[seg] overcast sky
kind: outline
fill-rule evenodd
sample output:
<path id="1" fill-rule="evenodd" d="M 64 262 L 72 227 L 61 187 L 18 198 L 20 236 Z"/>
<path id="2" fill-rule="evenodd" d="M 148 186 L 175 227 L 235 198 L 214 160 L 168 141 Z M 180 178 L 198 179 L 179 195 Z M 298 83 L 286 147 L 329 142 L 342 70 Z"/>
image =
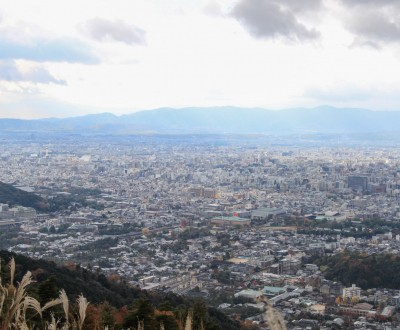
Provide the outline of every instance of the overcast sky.
<path id="1" fill-rule="evenodd" d="M 28 118 L 59 117 L 109 111 L 119 114 L 160 107 L 212 106 L 229 105 L 275 109 L 329 105 L 344 107 L 359 107 L 377 110 L 400 110 L 400 0 L 394 0 L 133 0 L 3 0 L 0 6 L 0 117 Z"/>

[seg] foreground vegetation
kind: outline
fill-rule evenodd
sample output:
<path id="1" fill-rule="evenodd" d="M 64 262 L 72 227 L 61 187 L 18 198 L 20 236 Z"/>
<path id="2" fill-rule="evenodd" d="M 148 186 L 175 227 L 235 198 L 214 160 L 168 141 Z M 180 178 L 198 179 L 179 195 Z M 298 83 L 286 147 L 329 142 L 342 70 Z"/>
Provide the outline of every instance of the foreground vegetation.
<path id="1" fill-rule="evenodd" d="M 2 263 L 1 271 L 0 322 L 0 330 L 11 329 L 98 329 L 132 329 L 151 330 L 156 329 L 175 330 L 209 330 L 228 329 L 237 330 L 249 328 L 243 323 L 231 319 L 217 309 L 209 307 L 203 300 L 192 300 L 169 293 L 150 293 L 130 286 L 117 276 L 105 276 L 71 264 L 66 267 L 57 267 L 54 263 L 41 260 L 36 260 L 4 251 L 0 251 L 0 256 Z M 9 313 L 11 305 L 18 306 Z M 80 310 L 85 306 L 85 314 Z M 1 305 L 2 298 L 6 303 Z"/>
<path id="2" fill-rule="evenodd" d="M 3 284 L 0 277 L 0 330 L 13 329 L 19 329 L 28 330 L 37 327 L 45 329 L 77 329 L 82 330 L 86 315 L 86 311 L 88 303 L 85 297 L 81 295 L 77 298 L 76 305 L 76 312 L 70 312 L 70 304 L 67 296 L 64 290 L 59 291 L 59 297 L 49 301 L 43 305 L 35 298 L 27 294 L 27 288 L 32 282 L 32 275 L 29 271 L 24 275 L 20 283 L 14 286 L 15 266 L 15 262 L 13 258 L 9 262 L 10 276 L 10 280 L 8 284 Z M 61 318 L 55 319 L 55 312 L 50 312 L 50 320 L 45 320 L 43 317 L 47 312 L 57 306 L 62 306 L 63 314 Z"/>

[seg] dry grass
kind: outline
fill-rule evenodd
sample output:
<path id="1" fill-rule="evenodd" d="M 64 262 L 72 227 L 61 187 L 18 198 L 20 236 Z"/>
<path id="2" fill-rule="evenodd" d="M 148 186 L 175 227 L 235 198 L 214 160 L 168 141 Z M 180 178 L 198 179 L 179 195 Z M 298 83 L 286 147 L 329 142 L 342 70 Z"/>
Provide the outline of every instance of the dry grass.
<path id="1" fill-rule="evenodd" d="M 269 328 L 269 329 L 274 330 L 287 330 L 286 325 L 280 313 L 273 308 L 268 299 L 265 300 L 266 304 L 266 316 Z"/>
<path id="2" fill-rule="evenodd" d="M 192 330 L 192 320 L 193 318 L 192 311 L 189 311 L 187 316 L 185 326 L 185 330 Z"/>
<path id="3" fill-rule="evenodd" d="M 45 330 L 82 330 L 86 315 L 86 310 L 89 303 L 86 298 L 81 295 L 77 300 L 79 311 L 77 315 L 70 315 L 70 305 L 65 291 L 61 290 L 58 298 L 48 302 L 42 307 L 36 299 L 28 295 L 26 290 L 28 285 L 32 283 L 32 277 L 29 271 L 25 274 L 20 283 L 15 286 L 15 260 L 12 258 L 9 264 L 10 274 L 10 283 L 4 284 L 0 275 L 0 330 L 33 330 L 34 324 L 27 317 L 28 310 L 30 310 L 30 319 L 34 316 L 39 318 L 43 322 L 42 317 L 43 312 L 61 304 L 64 312 L 64 321 L 56 320 L 53 313 L 51 316 L 51 321 L 44 323 Z"/>

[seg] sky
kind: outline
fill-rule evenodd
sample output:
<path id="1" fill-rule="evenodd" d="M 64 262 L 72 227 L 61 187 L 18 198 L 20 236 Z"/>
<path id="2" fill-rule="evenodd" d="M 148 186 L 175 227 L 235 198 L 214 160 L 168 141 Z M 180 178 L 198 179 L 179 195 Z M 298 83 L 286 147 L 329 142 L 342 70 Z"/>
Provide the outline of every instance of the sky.
<path id="1" fill-rule="evenodd" d="M 355 107 L 376 110 L 400 110 L 400 0 L 154 0 L 3 0 L 0 5 L 0 118 L 23 118 L 64 117 L 103 112 L 121 114 L 162 107 L 219 106 L 259 107 L 273 109 L 327 105 L 342 107 Z"/>

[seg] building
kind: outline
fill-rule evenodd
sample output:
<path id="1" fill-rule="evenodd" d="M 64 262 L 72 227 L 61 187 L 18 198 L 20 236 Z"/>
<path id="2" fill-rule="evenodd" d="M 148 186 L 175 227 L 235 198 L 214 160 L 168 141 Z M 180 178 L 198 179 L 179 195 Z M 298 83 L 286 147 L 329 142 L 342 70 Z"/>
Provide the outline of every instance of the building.
<path id="1" fill-rule="evenodd" d="M 204 196 L 204 188 L 202 187 L 193 187 L 189 189 L 189 192 L 191 196 L 196 197 L 200 197 Z"/>
<path id="2" fill-rule="evenodd" d="M 372 310 L 373 306 L 367 303 L 360 303 L 353 306 L 340 306 L 339 308 L 339 312 L 345 315 L 349 315 L 355 317 L 363 317 L 374 318 L 376 315 L 376 310 Z"/>
<path id="3" fill-rule="evenodd" d="M 281 260 L 282 270 L 283 273 L 289 273 L 294 274 L 299 270 L 301 266 L 301 262 L 299 259 L 291 258 L 285 258 Z"/>
<path id="4" fill-rule="evenodd" d="M 210 199 L 216 198 L 217 193 L 215 189 L 209 188 L 205 188 L 204 191 L 204 197 L 207 198 L 212 198 Z"/>
<path id="5" fill-rule="evenodd" d="M 249 226 L 251 221 L 248 219 L 237 217 L 228 217 L 220 216 L 212 219 L 210 223 L 215 224 L 223 226 L 233 227 L 238 226 L 242 227 L 245 226 Z"/>
<path id="6" fill-rule="evenodd" d="M 4 220 L 0 219 L 0 232 L 4 232 L 13 230 L 18 231 L 21 229 L 21 225 L 25 222 L 24 221 L 10 220 Z"/>
<path id="7" fill-rule="evenodd" d="M 361 288 L 358 287 L 354 284 L 351 285 L 353 286 L 346 288 L 344 288 L 343 291 L 343 298 L 347 298 L 346 297 L 350 299 L 353 297 L 357 297 L 360 298 L 361 296 Z"/>
<path id="8" fill-rule="evenodd" d="M 286 214 L 286 210 L 279 208 L 264 208 L 264 207 L 252 211 L 251 214 L 251 219 L 254 220 L 267 220 L 270 218 L 275 218 L 280 216 L 284 216 Z"/>
<path id="9" fill-rule="evenodd" d="M 279 287 L 265 286 L 262 291 L 264 296 L 266 296 L 270 298 L 286 292 L 286 289 L 282 287 Z"/>
<path id="10" fill-rule="evenodd" d="M 9 205 L 1 204 L 0 205 L 0 220 L 16 220 L 14 221 L 23 220 L 36 220 L 37 218 L 36 210 L 32 208 L 28 207 L 17 206 L 17 207 L 11 209 L 7 206 Z"/>
<path id="11" fill-rule="evenodd" d="M 368 181 L 369 181 L 367 176 L 348 176 L 347 180 L 348 188 L 350 188 L 354 190 L 359 190 L 363 192 L 367 191 L 368 187 Z"/>
<path id="12" fill-rule="evenodd" d="M 248 290 L 243 290 L 239 292 L 234 294 L 234 295 L 236 298 L 240 297 L 255 301 L 256 302 L 260 300 L 263 295 L 262 291 L 253 290 L 251 289 L 246 289 Z"/>

